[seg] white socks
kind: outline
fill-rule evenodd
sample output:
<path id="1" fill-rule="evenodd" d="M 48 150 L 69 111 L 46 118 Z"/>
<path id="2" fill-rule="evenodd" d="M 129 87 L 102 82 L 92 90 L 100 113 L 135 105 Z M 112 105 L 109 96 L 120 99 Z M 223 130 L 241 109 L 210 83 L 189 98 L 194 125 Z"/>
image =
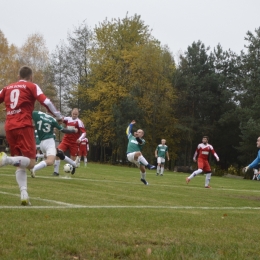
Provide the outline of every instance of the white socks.
<path id="1" fill-rule="evenodd" d="M 27 190 L 27 177 L 26 170 L 24 169 L 17 169 L 15 173 L 16 175 L 16 180 L 19 186 L 20 190 L 20 191 L 25 190 Z"/>
<path id="2" fill-rule="evenodd" d="M 164 171 L 164 167 L 161 167 L 161 171 L 160 174 L 163 175 Z"/>
<path id="3" fill-rule="evenodd" d="M 74 167 L 77 167 L 77 163 L 76 165 L 75 161 L 73 161 L 73 160 L 66 156 L 65 157 L 64 161 L 70 164 Z M 76 158 L 76 160 L 77 160 L 77 159 Z M 55 164 L 56 164 L 56 163 L 55 162 Z M 55 170 L 55 172 L 56 172 L 56 171 Z"/>
<path id="4" fill-rule="evenodd" d="M 47 166 L 46 162 L 45 161 L 41 161 L 41 162 L 35 165 L 33 169 L 33 171 L 37 171 Z"/>
<path id="5" fill-rule="evenodd" d="M 211 173 L 207 173 L 205 179 L 205 186 L 206 188 L 209 184 L 211 177 Z"/>
<path id="6" fill-rule="evenodd" d="M 140 155 L 137 160 L 140 164 L 140 161 L 143 165 L 147 166 L 148 164 L 148 163 L 145 158 L 141 155 Z"/>
<path id="7" fill-rule="evenodd" d="M 146 178 L 146 172 L 143 173 L 140 171 L 141 178 L 144 179 Z"/>
<path id="8" fill-rule="evenodd" d="M 160 166 L 157 166 L 157 174 L 160 174 Z"/>
<path id="9" fill-rule="evenodd" d="M 7 156 L 5 164 L 12 165 L 16 167 L 24 168 L 28 168 L 27 167 L 30 163 L 30 159 L 26 157 L 22 156 L 18 156 L 10 157 L 12 156 Z"/>
<path id="10" fill-rule="evenodd" d="M 187 178 L 191 179 L 195 177 L 197 175 L 203 172 L 203 170 L 201 169 L 199 169 L 195 171 Z"/>
<path id="11" fill-rule="evenodd" d="M 59 173 L 60 161 L 61 160 L 55 160 L 54 167 L 54 172 Z"/>

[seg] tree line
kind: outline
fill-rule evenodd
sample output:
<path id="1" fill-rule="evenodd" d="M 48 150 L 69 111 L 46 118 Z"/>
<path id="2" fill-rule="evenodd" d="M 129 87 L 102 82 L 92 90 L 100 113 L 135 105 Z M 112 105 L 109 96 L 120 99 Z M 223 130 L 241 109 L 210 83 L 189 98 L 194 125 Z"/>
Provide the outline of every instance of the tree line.
<path id="1" fill-rule="evenodd" d="M 121 19 L 104 20 L 92 29 L 84 23 L 74 29 L 65 40 L 59 43 L 53 53 L 48 53 L 43 36 L 36 34 L 30 35 L 23 46 L 19 48 L 9 43 L 0 30 L 0 80 L 2 87 L 15 80 L 20 66 L 27 64 L 34 69 L 34 80 L 54 102 L 63 114 L 68 114 L 71 108 L 76 107 L 80 108 L 80 116 L 85 124 L 90 142 L 90 150 L 89 159 L 93 161 L 116 163 L 125 163 L 127 140 L 124 130 L 134 118 L 137 123 L 135 127 L 144 129 L 146 143 L 143 152 L 149 161 L 154 162 L 154 151 L 162 138 L 166 139 L 171 159 L 170 169 L 176 165 L 191 166 L 193 154 L 203 135 L 209 136 L 210 142 L 220 157 L 219 168 L 226 169 L 232 165 L 238 168 L 249 163 L 256 156 L 256 140 L 259 135 L 260 120 L 258 115 L 260 70 L 260 27 L 253 32 L 247 32 L 245 38 L 245 50 L 238 54 L 230 50 L 223 50 L 220 44 L 213 48 L 207 47 L 200 41 L 195 41 L 182 53 L 175 58 L 168 46 L 162 46 L 159 40 L 153 37 L 152 32 L 138 14 Z M 1 119 L 4 119 L 4 113 L 0 113 Z M 41 109 L 38 104 L 36 109 Z"/>

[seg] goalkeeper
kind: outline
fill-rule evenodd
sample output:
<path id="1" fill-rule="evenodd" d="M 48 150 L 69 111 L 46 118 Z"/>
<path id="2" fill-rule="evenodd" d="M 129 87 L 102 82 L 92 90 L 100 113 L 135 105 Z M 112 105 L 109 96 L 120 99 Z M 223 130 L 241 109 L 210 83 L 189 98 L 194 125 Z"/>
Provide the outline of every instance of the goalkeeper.
<path id="1" fill-rule="evenodd" d="M 243 168 L 243 172 L 245 172 L 246 173 L 248 169 L 258 168 L 258 164 L 260 163 L 260 151 L 259 149 L 256 159 L 247 166 Z M 260 137 L 258 137 L 257 139 L 256 146 L 257 144 L 257 148 L 260 148 Z"/>

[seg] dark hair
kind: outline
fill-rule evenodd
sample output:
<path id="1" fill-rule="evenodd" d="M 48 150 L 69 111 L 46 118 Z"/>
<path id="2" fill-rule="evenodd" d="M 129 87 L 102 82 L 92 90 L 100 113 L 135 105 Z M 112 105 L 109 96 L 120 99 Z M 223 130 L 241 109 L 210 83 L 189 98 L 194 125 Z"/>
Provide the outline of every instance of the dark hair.
<path id="1" fill-rule="evenodd" d="M 208 136 L 204 136 L 201 138 L 206 138 L 209 142 L 209 137 Z"/>
<path id="2" fill-rule="evenodd" d="M 19 71 L 19 75 L 21 79 L 29 79 L 32 74 L 32 70 L 31 68 L 27 66 L 22 66 L 24 67 L 21 67 Z"/>

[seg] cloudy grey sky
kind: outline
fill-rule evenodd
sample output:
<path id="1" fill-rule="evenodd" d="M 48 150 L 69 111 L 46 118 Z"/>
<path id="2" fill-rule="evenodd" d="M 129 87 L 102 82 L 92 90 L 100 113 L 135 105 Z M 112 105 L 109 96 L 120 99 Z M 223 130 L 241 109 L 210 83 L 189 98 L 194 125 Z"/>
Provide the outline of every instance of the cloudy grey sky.
<path id="1" fill-rule="evenodd" d="M 21 47 L 29 35 L 35 33 L 39 33 L 43 35 L 47 46 L 50 52 L 54 51 L 56 45 L 59 45 L 61 40 L 66 40 L 68 31 L 72 31 L 75 26 L 79 26 L 84 20 L 90 28 L 94 28 L 98 23 L 104 21 L 107 17 L 109 21 L 113 18 L 125 18 L 127 11 L 129 16 L 136 14 L 140 15 L 145 24 L 149 26 L 152 31 L 153 36 L 159 40 L 163 45 L 167 44 L 174 55 L 179 51 L 185 51 L 192 42 L 200 40 L 212 49 L 220 42 L 224 50 L 230 49 L 238 54 L 244 47 L 245 42 L 244 39 L 247 31 L 253 32 L 256 28 L 260 27 L 260 0 L 0 0 L 0 28 L 9 42 Z"/>

